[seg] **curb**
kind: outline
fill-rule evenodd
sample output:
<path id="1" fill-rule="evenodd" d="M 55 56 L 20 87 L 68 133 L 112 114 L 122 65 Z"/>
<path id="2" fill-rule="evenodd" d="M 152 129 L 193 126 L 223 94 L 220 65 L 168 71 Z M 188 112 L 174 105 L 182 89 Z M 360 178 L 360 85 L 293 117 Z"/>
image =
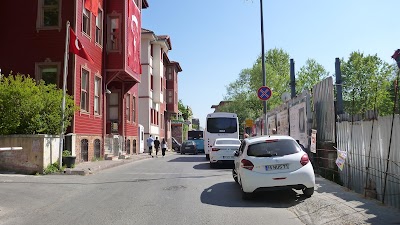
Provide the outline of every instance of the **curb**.
<path id="1" fill-rule="evenodd" d="M 133 157 L 125 159 L 115 160 L 116 161 L 109 160 L 101 161 L 96 166 L 96 161 L 92 164 L 87 165 L 87 168 L 78 169 L 76 168 L 67 168 L 59 174 L 64 175 L 79 175 L 84 176 L 96 173 L 97 172 L 102 170 L 107 169 L 134 162 L 146 159 L 150 159 L 153 158 L 149 155 L 142 155 L 138 157 Z M 106 161 L 111 161 L 109 162 L 104 162 Z M 169 154 L 167 155 L 171 155 L 173 154 Z M 173 153 L 175 152 L 170 152 Z"/>

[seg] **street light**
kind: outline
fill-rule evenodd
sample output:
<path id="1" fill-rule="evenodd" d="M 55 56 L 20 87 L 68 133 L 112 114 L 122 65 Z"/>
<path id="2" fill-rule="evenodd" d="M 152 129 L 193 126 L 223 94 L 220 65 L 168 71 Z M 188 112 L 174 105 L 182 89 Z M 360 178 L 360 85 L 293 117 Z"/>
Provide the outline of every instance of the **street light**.
<path id="1" fill-rule="evenodd" d="M 262 66 L 263 82 L 263 86 L 266 86 L 266 77 L 265 64 L 265 60 L 264 41 L 264 36 L 263 17 L 263 4 L 262 0 L 260 0 L 260 10 L 261 28 L 261 37 L 262 55 Z M 267 134 L 267 129 L 268 131 L 267 124 L 267 114 L 266 116 L 267 108 L 267 102 L 265 99 L 263 102 L 263 112 L 264 130 L 264 134 Z"/>

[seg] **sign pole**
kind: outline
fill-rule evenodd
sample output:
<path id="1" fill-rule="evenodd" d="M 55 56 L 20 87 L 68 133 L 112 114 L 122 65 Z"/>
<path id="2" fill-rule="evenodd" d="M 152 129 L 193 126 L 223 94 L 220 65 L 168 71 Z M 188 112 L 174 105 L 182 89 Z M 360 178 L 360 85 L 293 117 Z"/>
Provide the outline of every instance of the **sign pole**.
<path id="1" fill-rule="evenodd" d="M 263 86 L 266 86 L 266 78 L 265 63 L 265 59 L 264 40 L 264 35 L 263 16 L 263 2 L 264 1 L 260 0 L 260 9 L 261 27 L 261 37 L 262 55 L 262 66 L 263 82 Z M 267 127 L 267 113 L 266 115 L 267 109 L 267 102 L 265 101 L 263 101 L 263 112 L 264 130 L 264 135 L 268 134 L 267 133 L 268 128 Z"/>
<path id="2" fill-rule="evenodd" d="M 68 59 L 69 35 L 70 23 L 71 22 L 67 21 L 66 26 L 66 35 L 65 44 L 64 63 L 63 82 L 63 88 L 62 103 L 61 110 L 62 114 L 61 121 L 60 140 L 59 153 L 59 168 L 61 171 L 62 165 L 62 157 L 64 141 L 64 119 L 65 115 L 66 95 L 66 85 L 67 81 L 68 65 Z"/>

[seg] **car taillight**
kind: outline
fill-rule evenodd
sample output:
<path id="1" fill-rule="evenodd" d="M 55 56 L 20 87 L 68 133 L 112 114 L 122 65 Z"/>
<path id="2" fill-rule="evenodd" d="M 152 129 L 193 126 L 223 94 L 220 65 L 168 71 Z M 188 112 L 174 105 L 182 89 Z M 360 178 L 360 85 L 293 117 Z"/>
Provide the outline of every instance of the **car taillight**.
<path id="1" fill-rule="evenodd" d="M 246 159 L 242 159 L 241 162 L 241 167 L 246 169 L 251 170 L 255 167 L 254 166 L 252 162 Z"/>
<path id="2" fill-rule="evenodd" d="M 212 148 L 212 151 L 219 151 L 221 149 L 217 148 Z"/>
<path id="3" fill-rule="evenodd" d="M 309 162 L 309 158 L 307 154 L 304 154 L 301 158 L 300 162 L 302 166 L 304 166 Z"/>

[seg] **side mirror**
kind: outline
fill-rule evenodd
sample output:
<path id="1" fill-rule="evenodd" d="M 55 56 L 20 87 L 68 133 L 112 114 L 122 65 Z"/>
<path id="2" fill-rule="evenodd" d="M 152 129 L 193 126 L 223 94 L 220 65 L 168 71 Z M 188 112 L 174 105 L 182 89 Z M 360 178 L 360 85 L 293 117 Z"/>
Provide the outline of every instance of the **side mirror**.
<path id="1" fill-rule="evenodd" d="M 234 154 L 235 157 L 238 157 L 239 155 L 239 151 L 235 151 Z"/>

